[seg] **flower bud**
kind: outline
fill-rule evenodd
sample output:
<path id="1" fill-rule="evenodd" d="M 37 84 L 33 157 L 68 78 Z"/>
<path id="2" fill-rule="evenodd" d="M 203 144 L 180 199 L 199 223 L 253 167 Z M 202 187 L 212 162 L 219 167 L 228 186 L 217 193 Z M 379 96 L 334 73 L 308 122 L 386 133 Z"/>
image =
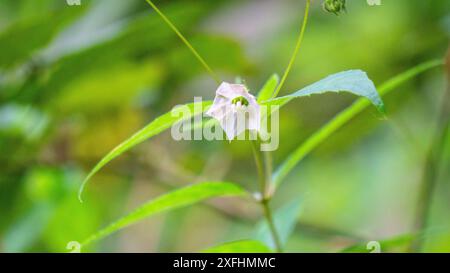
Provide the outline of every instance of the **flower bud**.
<path id="1" fill-rule="evenodd" d="M 344 11 L 345 13 L 346 9 L 345 7 L 346 3 L 346 0 L 325 0 L 324 4 L 323 2 L 323 7 L 325 11 L 332 13 L 336 14 L 334 15 L 340 15 L 338 14 Z"/>

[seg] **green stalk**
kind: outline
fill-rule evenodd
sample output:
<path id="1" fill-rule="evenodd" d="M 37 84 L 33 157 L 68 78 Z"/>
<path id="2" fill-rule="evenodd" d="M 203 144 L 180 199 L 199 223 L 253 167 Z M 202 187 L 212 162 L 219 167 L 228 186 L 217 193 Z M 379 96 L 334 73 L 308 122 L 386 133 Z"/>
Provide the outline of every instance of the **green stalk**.
<path id="1" fill-rule="evenodd" d="M 267 194 L 267 185 L 271 185 L 268 182 L 271 176 L 271 172 L 268 168 L 267 158 L 265 157 L 263 163 L 263 159 L 257 145 L 258 141 L 250 141 L 252 145 L 252 149 L 254 156 L 258 174 L 259 178 L 259 182 L 261 198 L 259 201 L 261 205 L 273 239 L 277 252 L 283 252 L 282 245 L 277 231 L 269 204 L 271 197 L 272 196 Z"/>
<path id="2" fill-rule="evenodd" d="M 272 186 L 271 177 L 272 179 L 272 165 L 271 154 L 267 152 L 263 154 L 264 160 L 262 158 L 255 141 L 251 141 L 259 177 L 260 184 L 261 200 L 260 202 L 263 208 L 264 214 L 268 224 L 274 242 L 278 252 L 283 252 L 282 247 L 276 227 L 274 222 L 269 204 L 272 194 L 271 190 L 267 190 L 267 186 Z M 308 20 L 310 5 L 310 0 L 306 0 L 306 4 L 304 18 L 298 39 L 293 53 L 279 85 L 272 95 L 272 99 L 277 96 L 284 84 L 292 68 L 294 61 L 295 61 L 302 43 Z"/>
<path id="3" fill-rule="evenodd" d="M 264 210 L 264 214 L 269 226 L 276 248 L 277 252 L 282 253 L 283 251 L 280 239 L 275 226 L 271 211 L 269 204 L 269 200 L 267 199 L 262 199 L 261 203 Z"/>
<path id="4" fill-rule="evenodd" d="M 307 24 L 309 15 L 310 4 L 310 0 L 307 0 L 305 10 L 304 17 L 299 36 L 293 53 L 291 57 L 288 65 L 280 82 L 280 83 L 275 91 L 272 96 L 272 98 L 276 97 L 280 91 L 284 84 L 292 68 L 294 61 L 295 61 L 302 43 Z"/>
<path id="5" fill-rule="evenodd" d="M 151 0 L 146 0 L 146 1 L 159 15 L 165 22 L 177 35 L 188 48 L 197 59 L 207 71 L 214 80 L 219 84 L 221 83 L 221 80 L 217 75 L 210 67 L 206 62 L 190 43 L 183 35 L 178 29 L 157 7 Z"/>
<path id="6" fill-rule="evenodd" d="M 264 159 L 263 161 L 256 145 L 256 141 L 251 141 L 259 176 L 260 183 L 261 199 L 260 203 L 263 208 L 264 214 L 271 232 L 274 243 L 278 252 L 283 252 L 281 242 L 274 222 L 269 204 L 272 195 L 272 191 L 267 189 L 267 186 L 272 186 L 272 163 L 271 154 L 268 152 L 263 153 Z M 310 0 L 306 0 L 306 4 L 304 18 L 298 39 L 293 53 L 279 85 L 272 95 L 272 99 L 277 96 L 284 84 L 290 72 L 295 61 L 302 43 L 308 20 L 310 5 Z"/>
<path id="7" fill-rule="evenodd" d="M 273 169 L 272 160 L 272 156 L 271 152 L 263 152 L 264 162 L 265 172 L 266 182 L 266 193 L 269 197 L 272 196 L 273 192 L 272 191 L 272 177 Z M 267 188 L 267 187 L 269 187 L 271 188 Z"/>
<path id="8" fill-rule="evenodd" d="M 265 175 L 264 167 L 260 152 L 258 150 L 257 143 L 259 142 L 251 140 L 252 148 L 252 150 L 254 157 L 257 170 L 261 197 L 262 200 L 266 198 L 266 194 L 265 190 L 266 186 Z"/>

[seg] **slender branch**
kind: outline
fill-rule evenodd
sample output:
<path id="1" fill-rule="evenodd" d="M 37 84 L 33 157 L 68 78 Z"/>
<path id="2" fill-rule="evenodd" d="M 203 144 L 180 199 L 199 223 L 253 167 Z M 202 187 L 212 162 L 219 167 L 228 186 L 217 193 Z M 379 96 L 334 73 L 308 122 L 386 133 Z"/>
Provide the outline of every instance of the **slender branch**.
<path id="1" fill-rule="evenodd" d="M 271 175 L 270 170 L 266 170 L 267 164 L 265 159 L 265 165 L 261 156 L 261 152 L 258 149 L 257 145 L 258 141 L 251 141 L 252 145 L 252 148 L 254 156 L 260 183 L 260 189 L 261 199 L 259 200 L 264 212 L 264 215 L 268 224 L 277 252 L 283 252 L 282 246 L 274 221 L 269 204 L 270 200 L 270 196 L 267 195 L 267 187 L 268 183 L 267 179 L 270 179 Z"/>
<path id="2" fill-rule="evenodd" d="M 266 189 L 265 187 L 266 198 L 271 198 L 271 197 L 274 193 L 274 189 L 272 181 L 273 165 L 272 160 L 272 156 L 271 152 L 265 151 L 267 152 L 263 152 L 264 164 L 265 171 Z"/>
<path id="3" fill-rule="evenodd" d="M 292 68 L 294 61 L 295 61 L 302 43 L 307 24 L 308 20 L 310 5 L 310 0 L 307 0 L 306 3 L 305 11 L 303 20 L 299 36 L 293 53 L 291 57 L 287 67 L 281 80 L 280 83 L 275 91 L 272 96 L 272 98 L 276 97 L 280 91 L 284 84 Z"/>
<path id="4" fill-rule="evenodd" d="M 257 169 L 258 176 L 259 180 L 260 191 L 261 195 L 261 199 L 265 199 L 266 195 L 266 189 L 265 191 L 266 186 L 265 175 L 264 166 L 262 158 L 257 146 L 257 141 L 250 141 L 252 145 L 252 149 Z"/>
<path id="5" fill-rule="evenodd" d="M 271 185 L 272 165 L 271 157 L 270 153 L 264 153 L 264 164 L 261 155 L 256 146 L 256 141 L 251 141 L 256 164 L 258 171 L 260 184 L 261 200 L 260 202 L 263 208 L 265 217 L 268 223 L 272 236 L 274 242 L 278 252 L 282 252 L 282 245 L 274 222 L 269 204 L 272 194 L 273 194 L 270 189 L 268 192 L 267 185 Z M 293 64 L 297 56 L 304 36 L 309 14 L 310 0 L 306 0 L 306 4 L 304 18 L 298 39 L 293 53 L 279 85 L 272 95 L 272 98 L 277 96 L 284 84 L 289 74 Z"/>
<path id="6" fill-rule="evenodd" d="M 264 212 L 265 217 L 268 223 L 275 245 L 277 252 L 283 252 L 281 241 L 280 241 L 278 233 L 276 229 L 274 221 L 269 204 L 269 200 L 265 199 L 264 198 L 261 202 Z"/>
<path id="7" fill-rule="evenodd" d="M 214 80 L 219 84 L 221 80 L 217 75 L 210 67 L 207 63 L 184 36 L 183 35 L 173 23 L 165 16 L 163 12 L 159 10 L 155 4 L 150 0 L 146 0 L 146 1 L 159 15 L 165 22 L 177 35 L 188 48 L 197 59 L 203 66 Z"/>
<path id="8" fill-rule="evenodd" d="M 255 141 L 252 141 L 252 145 L 259 176 L 262 197 L 260 202 L 263 208 L 264 214 L 271 232 L 272 236 L 274 242 L 278 252 L 283 252 L 281 242 L 277 231 L 269 204 L 272 194 L 271 189 L 269 195 L 268 192 L 267 185 L 271 185 L 272 168 L 271 153 L 264 153 L 264 168 L 261 157 L 261 153 L 257 149 Z M 306 4 L 304 17 L 300 33 L 293 54 L 290 59 L 289 63 L 285 71 L 280 83 L 277 88 L 272 95 L 272 98 L 277 96 L 284 84 L 292 68 L 292 66 L 298 54 L 304 35 L 308 19 L 309 13 L 310 4 L 310 0 L 306 0 Z"/>

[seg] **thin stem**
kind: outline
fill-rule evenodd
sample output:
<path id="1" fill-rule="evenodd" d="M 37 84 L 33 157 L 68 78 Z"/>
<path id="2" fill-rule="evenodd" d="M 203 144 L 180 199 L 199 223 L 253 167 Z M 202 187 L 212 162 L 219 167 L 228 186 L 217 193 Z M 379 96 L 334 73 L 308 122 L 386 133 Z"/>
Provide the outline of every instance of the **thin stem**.
<path id="1" fill-rule="evenodd" d="M 267 185 L 271 185 L 272 162 L 270 153 L 264 153 L 264 170 L 263 168 L 263 164 L 260 153 L 257 149 L 255 141 L 252 141 L 252 145 L 259 176 L 262 197 L 260 202 L 263 208 L 265 217 L 267 221 L 275 245 L 278 252 L 283 252 L 281 242 L 273 219 L 271 210 L 269 204 L 272 193 L 268 194 Z M 310 0 L 306 0 L 306 4 L 304 18 L 301 29 L 300 34 L 297 41 L 295 49 L 283 76 L 280 83 L 275 91 L 272 95 L 272 98 L 278 95 L 286 80 L 292 68 L 292 66 L 298 54 L 304 35 L 308 19 L 309 13 L 310 4 Z"/>
<path id="2" fill-rule="evenodd" d="M 272 237 L 274 241 L 277 252 L 283 252 L 283 251 L 279 237 L 275 226 L 270 207 L 269 206 L 269 200 L 265 199 L 263 199 L 261 203 L 263 207 L 264 211 L 264 214 L 269 226 L 270 232 L 271 230 Z"/>
<path id="3" fill-rule="evenodd" d="M 304 35 L 308 20 L 310 5 L 310 0 L 307 0 L 305 10 L 304 17 L 302 25 L 299 36 L 297 40 L 296 46 L 293 53 L 291 57 L 288 65 L 280 82 L 280 83 L 275 91 L 272 96 L 272 98 L 276 97 L 279 93 L 285 82 L 292 68 L 294 61 L 295 61 L 302 43 Z"/>
<path id="4" fill-rule="evenodd" d="M 273 169 L 272 160 L 272 156 L 270 152 L 264 152 L 263 154 L 264 158 L 264 162 L 266 181 L 267 185 L 271 185 L 272 183 L 272 175 Z"/>
<path id="5" fill-rule="evenodd" d="M 257 145 L 257 141 L 250 141 L 252 145 L 252 149 L 254 157 L 258 175 L 259 180 L 260 192 L 262 201 L 264 199 L 266 195 L 265 190 L 266 186 L 265 175 L 264 167 L 262 157 L 261 159 L 261 154 L 259 153 Z"/>
<path id="6" fill-rule="evenodd" d="M 266 155 L 265 155 L 263 163 L 263 158 L 261 157 L 261 153 L 258 149 L 257 145 L 258 141 L 251 141 L 253 154 L 254 154 L 255 161 L 259 178 L 260 192 L 261 196 L 260 203 L 263 209 L 265 217 L 269 227 L 277 252 L 283 252 L 281 242 L 277 231 L 274 222 L 269 204 L 270 200 L 270 195 L 267 194 L 267 189 L 266 187 L 271 176 L 271 172 L 267 168 L 271 168 L 268 162 Z"/>
<path id="7" fill-rule="evenodd" d="M 219 84 L 221 80 L 217 75 L 210 67 L 206 62 L 190 43 L 182 34 L 177 28 L 157 7 L 151 0 L 146 0 L 147 3 L 156 11 L 169 27 L 173 30 L 192 53 L 203 66 L 214 80 Z"/>

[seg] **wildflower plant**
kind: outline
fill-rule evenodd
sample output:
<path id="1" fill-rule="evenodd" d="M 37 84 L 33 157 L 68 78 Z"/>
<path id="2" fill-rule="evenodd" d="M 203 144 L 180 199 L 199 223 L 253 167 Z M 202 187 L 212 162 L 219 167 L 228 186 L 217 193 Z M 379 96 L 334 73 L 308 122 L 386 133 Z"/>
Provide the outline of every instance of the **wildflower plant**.
<path id="1" fill-rule="evenodd" d="M 242 84 L 223 82 L 220 78 L 177 28 L 151 0 L 146 0 L 189 49 L 218 85 L 214 101 L 203 101 L 186 104 L 187 114 L 175 115 L 170 111 L 156 119 L 116 147 L 101 160 L 90 172 L 82 184 L 79 194 L 80 201 L 86 183 L 109 162 L 135 146 L 169 129 L 178 124 L 204 114 L 212 118 L 208 121 L 196 125 L 202 128 L 218 124 L 223 128 L 228 140 L 232 141 L 246 130 L 252 131 L 254 138 L 247 141 L 252 145 L 258 177 L 258 192 L 253 194 L 234 182 L 207 181 L 190 185 L 167 193 L 147 202 L 129 214 L 102 229 L 82 242 L 82 246 L 86 246 L 130 225 L 156 214 L 195 204 L 210 198 L 232 196 L 254 200 L 260 204 L 264 216 L 253 235 L 240 241 L 228 243 L 208 250 L 213 252 L 218 251 L 282 252 L 285 244 L 293 230 L 301 205 L 301 199 L 292 200 L 274 212 L 270 203 L 284 179 L 303 158 L 354 117 L 372 104 L 384 117 L 385 108 L 381 97 L 405 81 L 431 68 L 443 64 L 440 60 L 427 62 L 402 73 L 376 88 L 365 71 L 351 70 L 333 74 L 285 96 L 279 96 L 299 52 L 306 30 L 312 0 L 306 0 L 303 20 L 294 50 L 281 79 L 274 73 L 257 93 Z M 271 153 L 260 148 L 259 144 L 264 141 L 264 135 L 261 129 L 261 120 L 278 113 L 278 109 L 294 99 L 327 92 L 348 92 L 361 97 L 350 106 L 342 111 L 300 145 L 273 171 Z M 345 11 L 345 0 L 324 0 L 323 5 L 324 10 L 337 14 Z M 238 122 L 240 114 L 243 115 L 244 123 Z M 261 107 L 269 107 L 269 112 L 261 111 Z"/>

